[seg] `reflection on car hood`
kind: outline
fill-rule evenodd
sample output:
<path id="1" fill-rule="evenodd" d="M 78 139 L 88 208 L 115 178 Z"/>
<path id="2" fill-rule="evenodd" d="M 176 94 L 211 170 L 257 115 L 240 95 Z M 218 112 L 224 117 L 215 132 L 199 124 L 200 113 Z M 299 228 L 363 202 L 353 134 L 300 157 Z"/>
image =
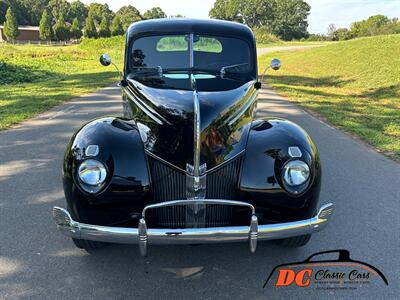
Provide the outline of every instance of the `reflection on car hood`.
<path id="1" fill-rule="evenodd" d="M 185 170 L 187 164 L 193 165 L 195 147 L 194 138 L 195 133 L 194 118 L 194 90 L 165 89 L 150 87 L 133 80 L 129 80 L 129 86 L 125 88 L 124 93 L 128 101 L 132 116 L 137 124 L 143 140 L 145 149 L 149 152 L 163 159 L 181 169 Z M 200 164 L 206 164 L 208 170 L 229 159 L 244 150 L 256 100 L 257 92 L 254 86 L 254 81 L 250 81 L 237 88 L 225 91 L 210 92 L 204 91 L 197 92 L 200 116 Z"/>

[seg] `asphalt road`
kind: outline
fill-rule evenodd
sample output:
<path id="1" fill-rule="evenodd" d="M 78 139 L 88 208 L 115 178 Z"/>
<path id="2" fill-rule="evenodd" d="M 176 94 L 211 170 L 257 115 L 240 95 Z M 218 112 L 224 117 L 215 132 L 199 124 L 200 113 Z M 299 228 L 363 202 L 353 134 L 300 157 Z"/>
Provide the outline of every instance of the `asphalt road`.
<path id="1" fill-rule="evenodd" d="M 321 203 L 334 202 L 336 206 L 332 222 L 323 232 L 315 234 L 308 245 L 299 249 L 282 249 L 272 242 L 260 243 L 255 254 L 250 254 L 248 244 L 232 244 L 189 246 L 154 246 L 149 248 L 149 258 L 141 258 L 137 246 L 121 245 L 108 247 L 90 255 L 74 247 L 72 241 L 58 233 L 52 219 L 51 210 L 54 205 L 64 206 L 61 178 L 61 167 L 64 149 L 72 133 L 86 121 L 103 115 L 120 113 L 121 106 L 118 88 L 105 89 L 58 107 L 15 128 L 0 133 L 0 299 L 97 299 L 156 298 L 190 299 L 194 298 L 215 299 L 284 299 L 305 297 L 310 298 L 347 298 L 396 299 L 400 294 L 399 223 L 400 201 L 400 165 L 386 158 L 341 132 L 326 125 L 295 106 L 266 89 L 261 92 L 258 108 L 259 116 L 274 115 L 295 121 L 308 130 L 319 148 L 323 165 L 323 179 Z M 333 249 L 348 249 L 354 259 L 365 261 L 379 268 L 389 280 L 389 286 L 377 283 L 367 287 L 360 287 L 356 290 L 318 290 L 314 287 L 304 288 L 261 288 L 274 265 L 302 260 L 316 252 Z"/>

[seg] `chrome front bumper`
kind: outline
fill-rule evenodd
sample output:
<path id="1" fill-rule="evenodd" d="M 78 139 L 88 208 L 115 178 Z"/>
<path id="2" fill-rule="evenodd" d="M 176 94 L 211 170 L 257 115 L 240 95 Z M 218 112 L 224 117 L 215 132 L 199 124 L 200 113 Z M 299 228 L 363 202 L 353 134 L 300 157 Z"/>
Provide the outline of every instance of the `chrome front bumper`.
<path id="1" fill-rule="evenodd" d="M 254 207 L 248 203 L 239 201 L 221 200 L 201 199 L 203 200 L 181 200 L 164 202 L 144 207 L 138 228 L 129 228 L 102 226 L 80 223 L 73 220 L 69 212 L 63 208 L 57 207 L 53 207 L 53 218 L 59 230 L 65 235 L 78 239 L 115 243 L 138 244 L 141 253 L 144 257 L 147 252 L 147 244 L 186 244 L 249 241 L 251 252 L 255 252 L 258 240 L 273 240 L 314 233 L 324 228 L 328 223 L 333 211 L 333 203 L 322 206 L 316 215 L 309 219 L 299 221 L 283 223 L 263 225 L 258 225 L 258 221 L 256 216 Z M 249 226 L 220 227 L 206 228 L 162 229 L 157 229 L 147 228 L 145 217 L 147 210 L 168 206 L 185 205 L 197 205 L 209 204 L 243 206 L 247 207 L 251 210 L 252 214 Z"/>

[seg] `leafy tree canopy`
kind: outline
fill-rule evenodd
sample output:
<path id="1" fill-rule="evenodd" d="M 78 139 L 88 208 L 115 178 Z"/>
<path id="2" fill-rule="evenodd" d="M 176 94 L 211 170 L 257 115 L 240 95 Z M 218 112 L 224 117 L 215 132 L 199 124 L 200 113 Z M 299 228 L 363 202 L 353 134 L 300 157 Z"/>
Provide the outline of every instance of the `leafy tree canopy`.
<path id="1" fill-rule="evenodd" d="M 98 36 L 103 38 L 105 37 L 109 37 L 111 36 L 111 32 L 110 31 L 108 22 L 106 16 L 103 16 L 102 20 L 101 21 L 99 30 L 98 35 Z"/>
<path id="2" fill-rule="evenodd" d="M 88 15 L 92 15 L 93 18 L 96 24 L 100 24 L 102 20 L 103 16 L 105 16 L 108 22 L 112 22 L 111 21 L 115 15 L 113 11 L 111 11 L 107 4 L 91 3 L 89 6 Z"/>
<path id="3" fill-rule="evenodd" d="M 70 9 L 70 19 L 74 20 L 75 18 L 78 20 L 79 24 L 79 26 L 82 26 L 84 24 L 85 20 L 88 15 L 88 9 L 86 5 L 80 1 L 79 0 L 77 1 L 71 2 Z"/>
<path id="4" fill-rule="evenodd" d="M 237 0 L 217 0 L 210 12 L 210 17 L 215 18 L 239 22 L 243 23 L 253 28 L 269 28 L 272 34 L 276 34 L 285 39 L 289 40 L 295 38 L 301 38 L 307 36 L 307 18 L 311 8 L 304 0 L 249 0 L 245 1 Z"/>
<path id="5" fill-rule="evenodd" d="M 89 13 L 89 15 L 86 19 L 85 24 L 84 30 L 83 28 L 84 37 L 89 38 L 96 38 L 97 36 L 97 32 L 96 27 L 94 21 L 93 15 Z"/>
<path id="6" fill-rule="evenodd" d="M 3 24 L 5 21 L 5 17 L 7 10 L 9 6 L 8 2 L 5 0 L 0 0 L 0 24 Z"/>
<path id="7" fill-rule="evenodd" d="M 4 25 L 4 33 L 5 37 L 9 40 L 13 40 L 14 39 L 19 35 L 18 24 L 17 19 L 11 7 L 10 6 L 7 10 Z"/>
<path id="8" fill-rule="evenodd" d="M 65 22 L 63 15 L 60 15 L 55 25 L 54 30 L 54 34 L 56 39 L 60 41 L 65 41 L 69 39 L 69 30 Z"/>
<path id="9" fill-rule="evenodd" d="M 65 21 L 65 19 L 69 20 L 70 8 L 70 4 L 68 1 L 64 0 L 50 0 L 47 6 L 47 8 L 49 11 L 53 19 L 53 24 L 57 22 L 60 18 L 61 15 Z"/>
<path id="10" fill-rule="evenodd" d="M 70 37 L 74 39 L 80 39 L 82 36 L 82 32 L 80 27 L 80 23 L 78 19 L 79 18 L 75 18 L 70 28 Z"/>
<path id="11" fill-rule="evenodd" d="M 119 9 L 116 14 L 117 15 L 118 15 L 121 21 L 124 30 L 125 32 L 131 23 L 142 20 L 142 17 L 138 9 L 130 5 L 126 6 L 124 6 Z"/>
<path id="12" fill-rule="evenodd" d="M 40 21 L 39 28 L 39 36 L 41 40 L 48 40 L 52 39 L 53 35 L 52 25 L 51 22 L 51 18 L 47 11 L 48 10 L 44 10 Z"/>
<path id="13" fill-rule="evenodd" d="M 164 12 L 160 7 L 153 7 L 145 12 L 143 16 L 144 19 L 151 19 L 166 18 L 167 16 Z"/>
<path id="14" fill-rule="evenodd" d="M 116 15 L 113 20 L 111 26 L 111 35 L 114 36 L 122 35 L 124 34 L 124 30 L 119 16 L 117 15 Z"/>

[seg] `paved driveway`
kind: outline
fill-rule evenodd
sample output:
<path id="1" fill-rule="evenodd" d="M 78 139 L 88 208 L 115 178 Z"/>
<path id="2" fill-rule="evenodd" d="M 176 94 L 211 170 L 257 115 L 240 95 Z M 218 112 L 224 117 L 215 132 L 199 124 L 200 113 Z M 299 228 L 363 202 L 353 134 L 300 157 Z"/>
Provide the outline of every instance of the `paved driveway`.
<path id="1" fill-rule="evenodd" d="M 284 299 L 304 297 L 317 299 L 329 297 L 348 298 L 395 299 L 399 294 L 400 265 L 399 252 L 400 165 L 384 157 L 339 131 L 324 124 L 267 89 L 262 90 L 258 108 L 258 116 L 273 115 L 287 118 L 300 124 L 309 131 L 319 147 L 323 164 L 322 202 L 334 201 L 337 207 L 332 222 L 323 233 L 316 234 L 305 248 L 284 250 L 270 242 L 260 243 L 255 254 L 249 253 L 248 244 L 233 244 L 190 246 L 154 246 L 149 248 L 149 258 L 141 258 L 137 246 L 118 245 L 103 249 L 91 255 L 74 247 L 71 240 L 59 234 L 51 218 L 51 208 L 55 205 L 63 206 L 64 202 L 61 182 L 61 167 L 64 148 L 73 132 L 85 121 L 103 115 L 120 113 L 120 98 L 118 88 L 108 88 L 68 103 L 8 131 L 0 132 L 0 299 L 125 299 L 129 298 L 224 299 Z M 265 278 L 276 264 L 303 260 L 314 252 L 339 248 L 349 249 L 354 258 L 368 262 L 380 269 L 389 280 L 389 286 L 378 285 L 351 291 L 318 291 L 313 288 L 262 288 Z"/>

